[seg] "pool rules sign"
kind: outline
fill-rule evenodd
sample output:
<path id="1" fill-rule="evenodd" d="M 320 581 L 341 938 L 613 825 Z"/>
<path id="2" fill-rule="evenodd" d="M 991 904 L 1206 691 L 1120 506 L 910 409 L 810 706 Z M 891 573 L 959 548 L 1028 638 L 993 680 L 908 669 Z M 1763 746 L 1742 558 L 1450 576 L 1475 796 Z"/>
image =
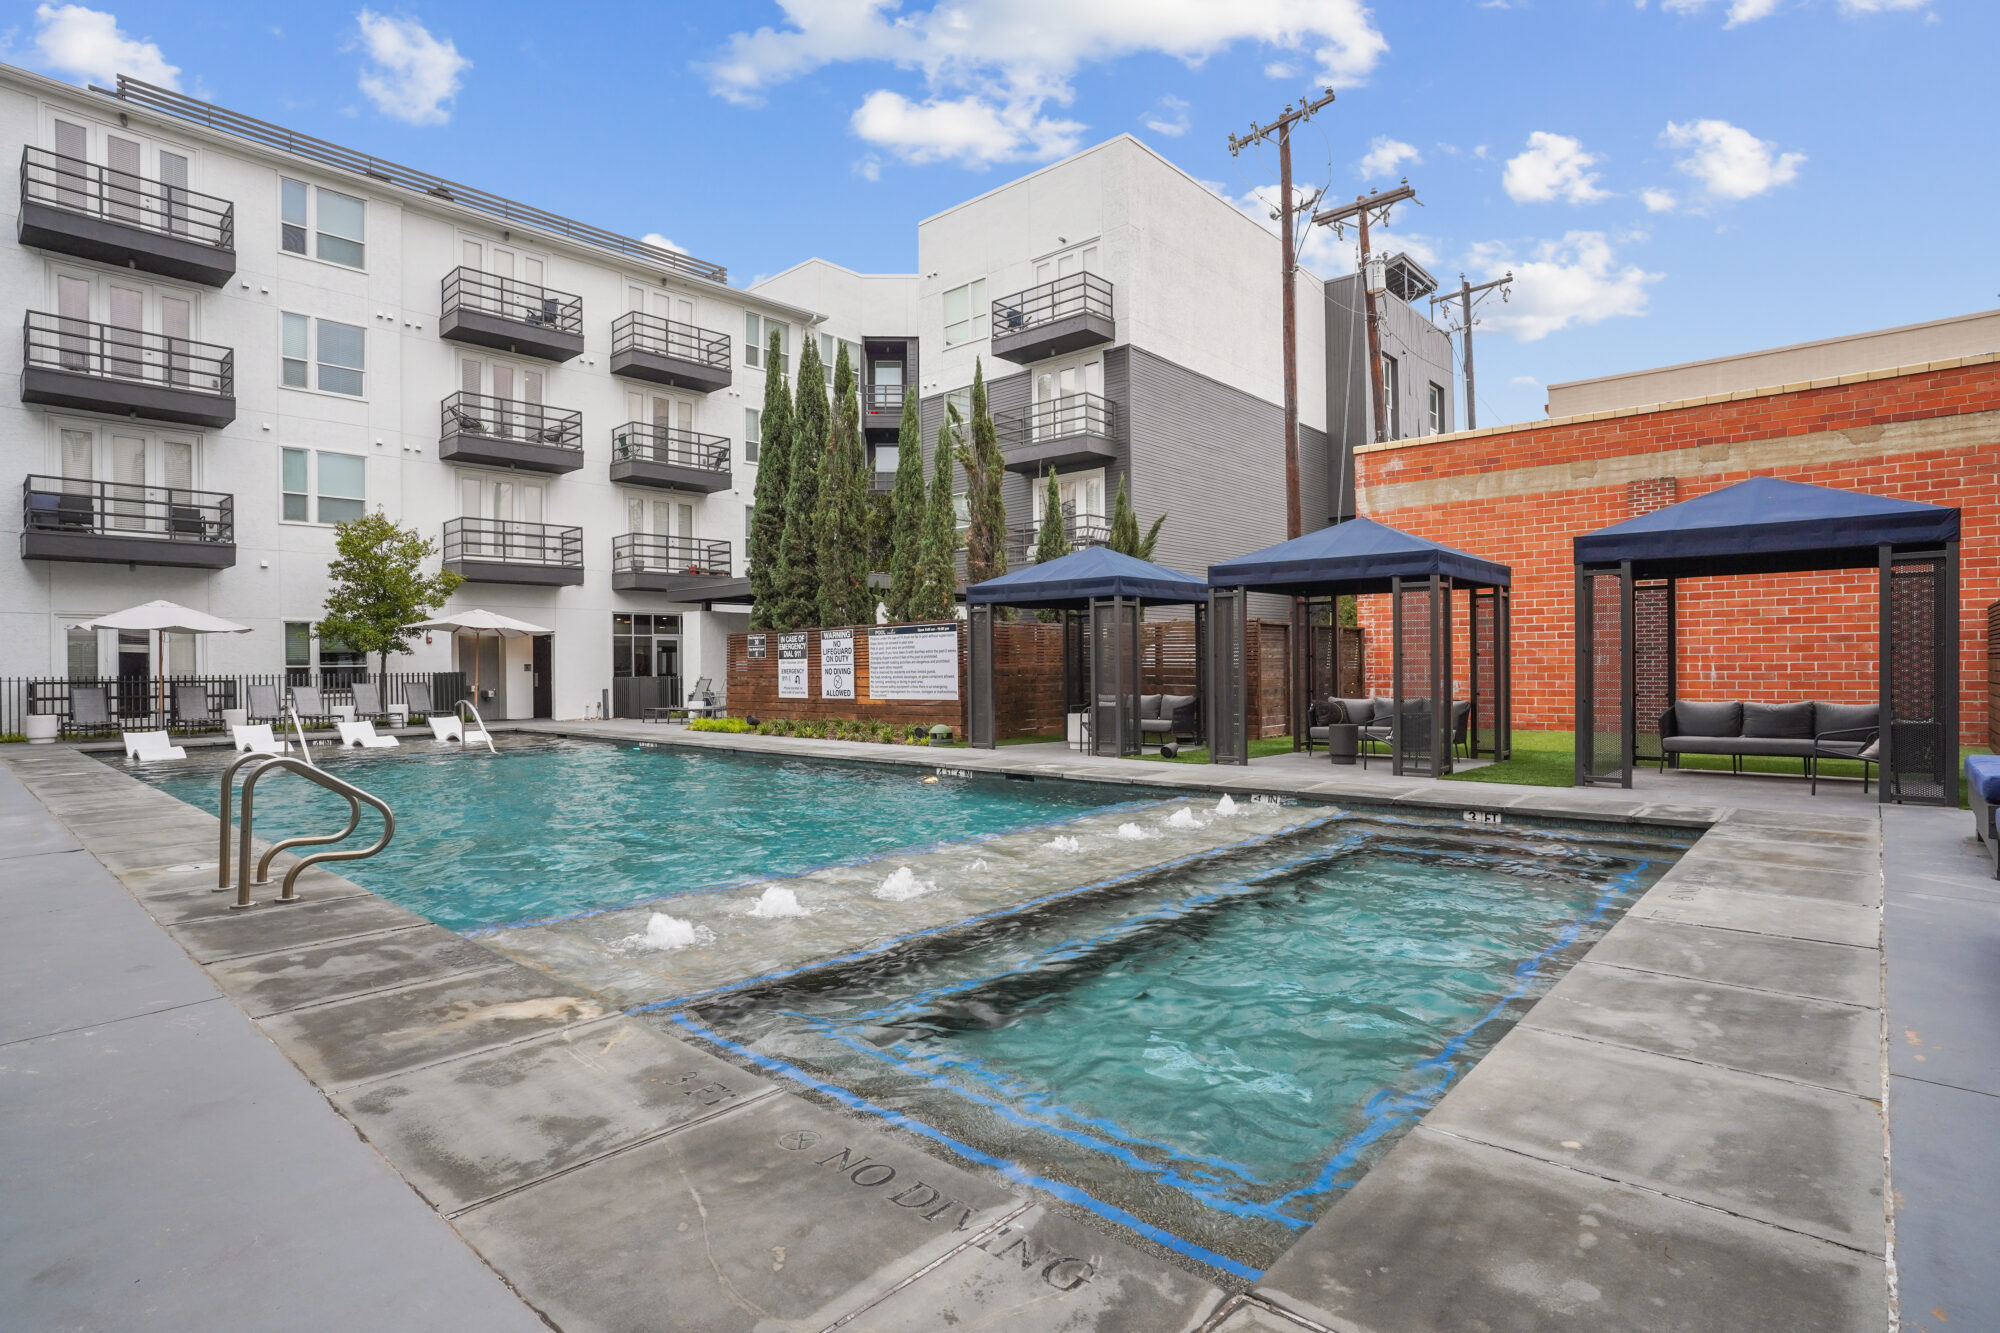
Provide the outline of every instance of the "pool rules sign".
<path id="1" fill-rule="evenodd" d="M 825 629 L 820 633 L 821 679 L 821 697 L 830 700 L 851 700 L 855 698 L 855 642 L 853 629 Z"/>
<path id="2" fill-rule="evenodd" d="M 959 631 L 957 625 L 918 625 L 879 629 L 871 633 L 869 645 L 870 670 L 869 697 L 875 700 L 956 700 L 959 696 Z"/>
<path id="3" fill-rule="evenodd" d="M 778 697 L 804 699 L 809 697 L 807 634 L 801 632 L 778 634 Z"/>

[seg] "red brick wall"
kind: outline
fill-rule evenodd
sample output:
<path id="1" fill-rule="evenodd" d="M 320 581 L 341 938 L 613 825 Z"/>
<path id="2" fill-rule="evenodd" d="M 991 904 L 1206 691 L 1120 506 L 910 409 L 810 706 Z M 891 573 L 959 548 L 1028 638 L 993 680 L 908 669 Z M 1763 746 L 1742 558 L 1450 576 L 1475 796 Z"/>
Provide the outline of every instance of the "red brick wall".
<path id="1" fill-rule="evenodd" d="M 1517 727 L 1566 729 L 1574 725 L 1572 537 L 1743 480 L 1753 472 L 1692 472 L 1635 482 L 1394 508 L 1375 507 L 1370 487 L 1562 464 L 1582 462 L 1831 431 L 1865 442 L 1881 424 L 2000 410 L 2000 362 L 1573 424 L 1532 424 L 1513 431 L 1360 455 L 1357 478 L 1367 516 L 1512 566 L 1515 721 Z M 1876 698 L 1876 578 L 1872 570 L 1852 572 L 1683 581 L 1678 590 L 1680 692 L 1687 698 L 1864 701 Z M 2000 423 L 1988 437 L 1964 447 L 1758 469 L 1787 479 L 1961 508 L 1961 724 L 1964 743 L 1983 743 L 1986 712 L 1986 605 L 2000 595 Z M 1387 679 L 1387 598 L 1365 598 L 1360 606 L 1369 634 L 1371 679 Z M 1464 629 L 1459 616 L 1457 655 L 1462 663 Z"/>

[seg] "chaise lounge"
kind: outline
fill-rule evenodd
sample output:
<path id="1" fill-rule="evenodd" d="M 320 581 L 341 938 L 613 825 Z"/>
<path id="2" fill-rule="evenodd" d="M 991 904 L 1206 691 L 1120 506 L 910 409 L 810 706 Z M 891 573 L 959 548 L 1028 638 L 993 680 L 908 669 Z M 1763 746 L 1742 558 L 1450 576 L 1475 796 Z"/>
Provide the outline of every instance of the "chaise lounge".
<path id="1" fill-rule="evenodd" d="M 1814 701 L 1791 703 L 1706 702 L 1677 700 L 1660 717 L 1661 772 L 1671 763 L 1677 769 L 1682 755 L 1697 754 L 1731 758 L 1733 772 L 1742 772 L 1741 760 L 1746 756 L 1798 758 L 1815 794 L 1820 759 L 1851 759 L 1862 764 L 1864 791 L 1868 790 L 1870 766 L 1878 762 L 1879 707 L 1874 704 L 1849 705 Z"/>
<path id="2" fill-rule="evenodd" d="M 1975 755 L 1966 757 L 1965 770 L 1970 805 L 1974 816 L 1976 834 L 1994 864 L 1994 878 L 2000 881 L 2000 822 L 1995 822 L 2000 816 L 2000 755 Z"/>

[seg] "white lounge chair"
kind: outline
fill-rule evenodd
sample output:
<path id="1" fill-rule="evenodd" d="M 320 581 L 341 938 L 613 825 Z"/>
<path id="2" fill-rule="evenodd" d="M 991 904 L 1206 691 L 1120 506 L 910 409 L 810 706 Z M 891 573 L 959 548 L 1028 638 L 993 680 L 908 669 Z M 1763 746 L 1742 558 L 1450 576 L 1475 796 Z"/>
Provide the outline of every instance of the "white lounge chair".
<path id="1" fill-rule="evenodd" d="M 344 721 L 336 723 L 342 745 L 350 747 L 385 748 L 400 746 L 398 737 L 376 735 L 372 721 L 363 720 L 351 722 Z"/>
<path id="2" fill-rule="evenodd" d="M 436 741 L 457 743 L 463 745 L 491 744 L 489 737 L 482 731 L 465 732 L 463 718 L 456 716 L 433 716 L 426 719 Z"/>
<path id="3" fill-rule="evenodd" d="M 186 754 L 185 748 L 171 744 L 168 731 L 123 732 L 126 759 L 144 762 L 185 759 Z"/>
<path id="4" fill-rule="evenodd" d="M 287 745 L 274 736 L 271 723 L 232 725 L 231 732 L 235 751 L 265 754 L 280 754 L 286 751 Z"/>

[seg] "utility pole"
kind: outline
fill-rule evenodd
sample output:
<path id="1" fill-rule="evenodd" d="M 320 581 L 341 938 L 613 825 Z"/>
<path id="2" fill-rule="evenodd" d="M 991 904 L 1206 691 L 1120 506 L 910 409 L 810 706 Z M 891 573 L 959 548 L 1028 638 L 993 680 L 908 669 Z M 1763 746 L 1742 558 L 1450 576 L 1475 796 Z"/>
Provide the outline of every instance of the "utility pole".
<path id="1" fill-rule="evenodd" d="M 1380 348 L 1379 313 L 1376 305 L 1374 276 L 1370 270 L 1369 226 L 1371 221 L 1386 222 L 1389 210 L 1394 204 L 1405 201 L 1417 202 L 1415 192 L 1405 179 L 1397 188 L 1358 198 L 1352 203 L 1318 213 L 1313 217 L 1313 224 L 1331 226 L 1339 236 L 1348 222 L 1357 223 L 1359 232 L 1361 284 L 1364 292 L 1374 441 L 1380 443 L 1386 438 L 1386 412 Z"/>
<path id="2" fill-rule="evenodd" d="M 1303 534 L 1298 445 L 1298 403 L 1296 341 L 1294 209 L 1290 143 L 1291 129 L 1336 100 L 1332 88 L 1326 88 L 1320 97 L 1302 99 L 1296 107 L 1288 103 L 1283 113 L 1267 125 L 1254 124 L 1247 136 L 1230 135 L 1228 146 L 1232 155 L 1261 142 L 1274 138 L 1278 147 L 1280 167 L 1280 209 L 1282 325 L 1282 364 L 1284 407 L 1284 444 L 1288 540 Z"/>
<path id="3" fill-rule="evenodd" d="M 1500 290 L 1503 302 L 1510 299 L 1510 287 L 1513 277 L 1510 269 L 1503 277 L 1474 286 L 1461 274 L 1461 287 L 1457 295 L 1460 305 L 1465 392 L 1465 430 L 1476 429 L 1476 414 L 1474 390 L 1473 331 L 1474 298 L 1496 289 Z M 1449 293 L 1442 298 L 1432 297 L 1433 308 L 1441 301 L 1448 306 L 1453 297 Z"/>

